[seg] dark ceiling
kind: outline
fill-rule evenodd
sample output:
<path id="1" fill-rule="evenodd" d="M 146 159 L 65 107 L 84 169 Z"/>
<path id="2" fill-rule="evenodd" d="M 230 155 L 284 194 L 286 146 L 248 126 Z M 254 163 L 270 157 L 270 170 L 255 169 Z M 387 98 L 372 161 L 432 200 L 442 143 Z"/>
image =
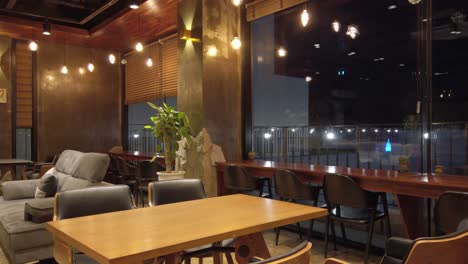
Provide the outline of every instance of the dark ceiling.
<path id="1" fill-rule="evenodd" d="M 128 1 L 124 0 L 0 0 L 0 14 L 41 21 L 43 21 L 47 18 L 53 23 L 86 29 L 90 29 L 101 23 L 107 18 L 116 14 L 128 7 Z"/>

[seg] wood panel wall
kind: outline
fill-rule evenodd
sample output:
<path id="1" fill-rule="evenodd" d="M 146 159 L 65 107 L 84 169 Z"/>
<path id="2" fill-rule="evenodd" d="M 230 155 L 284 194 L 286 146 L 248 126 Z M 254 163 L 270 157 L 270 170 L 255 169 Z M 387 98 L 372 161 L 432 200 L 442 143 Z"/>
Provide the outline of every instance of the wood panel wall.
<path id="1" fill-rule="evenodd" d="M 16 87 L 15 91 L 16 95 L 16 128 L 32 128 L 33 126 L 32 116 L 33 112 L 33 101 L 32 80 L 33 76 L 32 67 L 32 53 L 29 49 L 27 42 L 17 42 L 15 51 L 16 57 Z"/>
<path id="2" fill-rule="evenodd" d="M 11 46 L 10 48 L 11 39 L 3 37 L 0 37 L 0 60 L 1 64 L 0 77 L 0 87 L 7 90 L 7 97 L 8 102 L 6 104 L 0 103 L 0 158 L 11 158 L 12 154 L 11 143 L 11 106 L 11 80 L 12 76 L 11 71 Z"/>
<path id="3" fill-rule="evenodd" d="M 38 106 L 37 121 L 38 137 L 37 141 L 38 159 L 43 160 L 50 156 L 66 149 L 73 149 L 88 152 L 105 152 L 113 146 L 121 144 L 120 130 L 121 118 L 121 73 L 119 64 L 111 65 L 107 60 L 108 52 L 101 50 L 93 50 L 83 47 L 67 46 L 65 59 L 63 53 L 64 46 L 51 43 L 42 44 L 37 53 L 37 94 Z M 80 66 L 86 69 L 87 63 L 92 60 L 95 66 L 95 71 L 91 73 L 80 74 L 78 70 Z M 69 71 L 68 75 L 63 75 L 59 71 L 65 61 Z"/>

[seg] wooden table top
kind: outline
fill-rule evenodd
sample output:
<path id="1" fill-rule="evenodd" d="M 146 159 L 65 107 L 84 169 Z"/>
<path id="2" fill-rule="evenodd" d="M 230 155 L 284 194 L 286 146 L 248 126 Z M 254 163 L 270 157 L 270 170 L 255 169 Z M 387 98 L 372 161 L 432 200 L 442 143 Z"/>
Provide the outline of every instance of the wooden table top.
<path id="1" fill-rule="evenodd" d="M 33 162 L 29 160 L 19 159 L 0 159 L 0 165 L 24 165 L 33 163 Z"/>
<path id="2" fill-rule="evenodd" d="M 150 258 L 179 252 L 192 247 L 199 246 L 230 238 L 246 235 L 281 226 L 306 220 L 322 217 L 328 215 L 325 209 L 244 195 L 232 195 L 138 209 L 50 222 L 46 223 L 48 230 L 70 245 L 82 251 L 101 263 L 131 263 Z"/>
<path id="3" fill-rule="evenodd" d="M 335 166 L 329 166 L 300 163 L 292 163 L 271 161 L 251 160 L 246 161 L 222 162 L 217 163 L 218 169 L 222 169 L 222 167 L 231 164 L 237 165 L 256 170 L 268 171 L 272 172 L 279 169 L 286 169 L 313 179 L 317 181 L 321 181 L 326 173 L 336 173 L 346 175 L 354 178 L 360 180 L 379 182 L 381 184 L 388 183 L 395 184 L 404 183 L 406 186 L 413 185 L 451 189 L 462 191 L 468 191 L 468 176 L 443 174 L 426 174 L 406 172 L 401 172 L 389 170 L 366 169 L 360 168 L 354 168 Z"/>

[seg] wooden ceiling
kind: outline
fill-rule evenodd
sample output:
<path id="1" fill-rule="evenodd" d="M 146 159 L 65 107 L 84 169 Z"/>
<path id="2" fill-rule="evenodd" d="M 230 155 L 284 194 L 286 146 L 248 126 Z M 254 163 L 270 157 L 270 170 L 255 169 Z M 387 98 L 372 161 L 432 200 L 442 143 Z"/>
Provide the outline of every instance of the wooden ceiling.
<path id="1" fill-rule="evenodd" d="M 113 50 L 125 52 L 131 50 L 138 40 L 146 44 L 177 31 L 177 6 L 178 0 L 148 0 L 143 2 L 137 10 L 126 8 L 108 17 L 100 23 L 92 28 L 88 29 L 56 24 L 52 24 L 52 36 L 46 36 L 42 34 L 42 21 L 7 15 L 0 15 L 0 34 L 11 38 L 28 40 L 33 39 L 38 42 L 45 41 L 49 41 L 96 48 Z"/>

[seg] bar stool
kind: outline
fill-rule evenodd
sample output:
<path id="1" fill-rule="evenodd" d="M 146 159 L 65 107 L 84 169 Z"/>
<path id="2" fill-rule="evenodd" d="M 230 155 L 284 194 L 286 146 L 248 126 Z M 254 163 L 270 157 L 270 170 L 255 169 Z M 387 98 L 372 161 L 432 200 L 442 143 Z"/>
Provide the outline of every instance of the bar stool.
<path id="1" fill-rule="evenodd" d="M 320 186 L 316 186 L 303 183 L 301 179 L 294 173 L 288 170 L 277 170 L 274 175 L 274 181 L 275 191 L 278 196 L 280 200 L 295 202 L 299 200 L 308 200 L 313 201 L 313 205 L 317 207 L 319 194 L 322 187 Z M 310 221 L 308 236 L 309 240 L 312 233 L 313 228 L 314 220 Z M 278 245 L 279 236 L 281 227 L 276 229 L 276 245 Z M 300 222 L 296 224 L 299 234 L 301 241 L 302 239 L 302 235 L 300 227 Z"/>
<path id="2" fill-rule="evenodd" d="M 336 174 L 326 174 L 324 178 L 324 191 L 329 215 L 327 217 L 325 237 L 325 259 L 327 256 L 330 224 L 334 227 L 334 221 L 340 222 L 342 230 L 343 238 L 346 242 L 346 237 L 344 231 L 344 223 L 350 223 L 364 225 L 367 227 L 368 235 L 365 252 L 365 263 L 367 263 L 374 230 L 374 223 L 378 220 L 384 220 L 389 221 L 389 217 L 388 212 L 384 206 L 384 212 L 377 210 L 378 200 L 380 194 L 366 191 L 361 189 L 358 183 L 350 177 Z M 335 251 L 336 249 L 336 235 L 332 227 L 332 232 L 335 242 Z M 389 237 L 388 222 L 385 228 L 387 238 Z"/>
<path id="3" fill-rule="evenodd" d="M 234 192 L 240 193 L 245 192 L 259 191 L 259 197 L 263 197 L 263 189 L 266 182 L 268 189 L 268 193 L 267 197 L 271 198 L 273 197 L 272 192 L 271 179 L 264 177 L 255 177 L 249 174 L 244 167 L 239 166 L 235 165 L 229 165 L 224 168 L 223 180 L 224 178 L 224 188 Z"/>

